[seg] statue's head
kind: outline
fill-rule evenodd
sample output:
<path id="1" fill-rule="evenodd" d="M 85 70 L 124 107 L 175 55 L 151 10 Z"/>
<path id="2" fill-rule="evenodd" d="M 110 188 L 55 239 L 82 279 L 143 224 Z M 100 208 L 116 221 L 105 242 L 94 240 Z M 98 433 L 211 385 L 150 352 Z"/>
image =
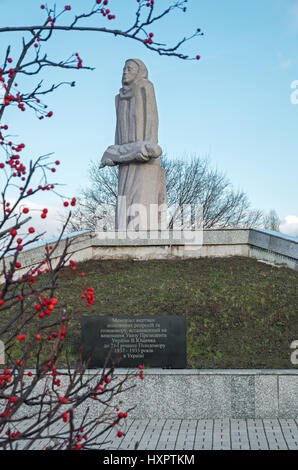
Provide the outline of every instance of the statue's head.
<path id="1" fill-rule="evenodd" d="M 128 59 L 125 63 L 124 70 L 123 68 L 122 84 L 127 86 L 140 79 L 147 79 L 148 77 L 148 71 L 145 65 L 141 60 L 137 59 Z"/>

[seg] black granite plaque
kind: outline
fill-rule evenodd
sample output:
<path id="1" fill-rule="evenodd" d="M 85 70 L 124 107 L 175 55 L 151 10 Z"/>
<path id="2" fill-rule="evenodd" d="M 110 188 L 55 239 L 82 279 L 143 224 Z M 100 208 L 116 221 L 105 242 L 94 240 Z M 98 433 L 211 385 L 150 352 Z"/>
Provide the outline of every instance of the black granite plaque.
<path id="1" fill-rule="evenodd" d="M 113 351 L 112 357 L 116 359 L 121 357 L 118 367 L 134 368 L 138 366 L 162 368 L 186 368 L 186 320 L 185 315 L 141 316 L 87 316 L 82 316 L 82 330 L 81 344 L 83 348 L 83 360 L 89 360 L 89 368 L 103 367 L 109 351 Z"/>

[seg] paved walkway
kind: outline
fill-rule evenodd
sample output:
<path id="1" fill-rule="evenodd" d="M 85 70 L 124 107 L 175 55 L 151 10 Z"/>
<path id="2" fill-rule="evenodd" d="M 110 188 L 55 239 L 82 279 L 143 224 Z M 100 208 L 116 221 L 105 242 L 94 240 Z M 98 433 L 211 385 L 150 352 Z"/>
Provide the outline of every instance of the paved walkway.
<path id="1" fill-rule="evenodd" d="M 158 419 L 136 420 L 122 419 L 122 425 L 112 429 L 104 435 L 104 444 L 103 437 L 97 438 L 101 445 L 94 442 L 91 446 L 96 450 L 134 450 L 137 442 L 138 444 L 137 450 L 158 450 L 163 451 L 180 450 L 298 450 L 298 418 L 296 419 L 228 419 L 184 420 Z M 31 449 L 43 449 L 50 444 L 45 432 L 44 438 L 34 443 Z M 56 428 L 57 434 L 68 425 L 58 423 Z M 124 437 L 119 438 L 116 433 L 121 428 Z M 18 448 L 23 448 L 25 442 L 19 442 Z M 104 428 L 105 425 L 98 425 Z"/>
<path id="2" fill-rule="evenodd" d="M 102 447 L 108 450 L 133 450 L 137 441 L 139 450 L 298 450 L 298 419 L 242 419 L 188 420 L 162 420 L 153 419 L 149 420 L 130 420 L 126 422 L 126 426 L 122 428 L 124 435 L 120 440 L 116 435 L 114 428 L 106 438 L 106 442 L 111 441 Z"/>

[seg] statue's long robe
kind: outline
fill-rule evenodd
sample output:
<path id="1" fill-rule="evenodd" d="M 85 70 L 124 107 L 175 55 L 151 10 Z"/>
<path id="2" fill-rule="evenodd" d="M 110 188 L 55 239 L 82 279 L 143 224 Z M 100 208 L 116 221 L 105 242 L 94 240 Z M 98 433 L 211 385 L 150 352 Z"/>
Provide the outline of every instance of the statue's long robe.
<path id="1" fill-rule="evenodd" d="M 160 166 L 160 159 L 152 158 L 147 163 L 139 162 L 135 162 L 119 165 L 118 188 L 118 197 L 116 215 L 116 230 L 122 230 L 138 228 L 141 230 L 160 228 L 161 216 L 159 216 L 159 221 L 157 227 L 153 217 L 149 217 L 151 204 L 161 205 L 166 203 L 165 176 L 164 170 Z M 120 145 L 134 142 L 147 141 L 158 144 L 158 114 L 154 89 L 152 83 L 146 79 L 142 79 L 137 83 L 127 95 L 121 93 L 116 96 L 116 107 L 117 121 L 115 139 L 115 144 Z M 135 204 L 140 204 L 145 207 L 148 215 L 147 220 L 142 219 L 137 221 L 135 218 L 128 215 L 129 208 Z"/>

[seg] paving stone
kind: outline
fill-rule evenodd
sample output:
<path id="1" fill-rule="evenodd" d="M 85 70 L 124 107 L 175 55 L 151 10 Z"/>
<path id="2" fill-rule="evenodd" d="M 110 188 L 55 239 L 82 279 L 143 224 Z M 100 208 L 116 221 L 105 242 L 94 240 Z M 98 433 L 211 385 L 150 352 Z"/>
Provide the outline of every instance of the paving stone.
<path id="1" fill-rule="evenodd" d="M 294 419 L 280 419 L 279 421 L 282 429 L 283 435 L 289 449 L 290 450 L 298 450 L 298 427 Z"/>
<path id="2" fill-rule="evenodd" d="M 248 419 L 247 422 L 248 437 L 250 446 L 250 450 L 268 450 L 269 448 L 262 420 L 260 419 Z"/>
<path id="3" fill-rule="evenodd" d="M 213 431 L 214 421 L 212 420 L 198 420 L 197 429 L 194 444 L 194 449 L 197 450 L 210 450 L 212 449 L 213 441 Z"/>
<path id="4" fill-rule="evenodd" d="M 177 438 L 181 423 L 181 420 L 166 420 L 165 424 L 160 436 L 160 440 L 158 441 L 156 449 L 159 450 L 173 450 L 176 448 L 175 446 Z"/>
<path id="5" fill-rule="evenodd" d="M 166 420 L 164 419 L 162 420 L 158 419 L 154 419 L 149 421 L 148 425 L 139 443 L 138 449 L 141 450 L 155 450 L 158 442 L 160 438 L 160 435 L 164 426 Z"/>
<path id="6" fill-rule="evenodd" d="M 285 440 L 283 436 L 282 430 L 279 423 L 278 419 L 265 419 L 263 420 L 265 431 L 265 432 L 269 447 L 270 450 L 286 450 L 289 448 L 288 447 Z"/>
<path id="7" fill-rule="evenodd" d="M 231 439 L 232 449 L 235 450 L 249 450 L 250 448 L 247 430 L 247 425 L 246 420 L 240 420 L 232 419 L 231 422 Z"/>
<path id="8" fill-rule="evenodd" d="M 147 420 L 135 420 L 129 428 L 129 429 L 125 434 L 125 438 L 121 441 L 121 445 L 119 446 L 119 450 L 133 450 L 135 449 L 142 438 L 147 426 L 148 426 L 149 422 L 148 418 Z"/>

